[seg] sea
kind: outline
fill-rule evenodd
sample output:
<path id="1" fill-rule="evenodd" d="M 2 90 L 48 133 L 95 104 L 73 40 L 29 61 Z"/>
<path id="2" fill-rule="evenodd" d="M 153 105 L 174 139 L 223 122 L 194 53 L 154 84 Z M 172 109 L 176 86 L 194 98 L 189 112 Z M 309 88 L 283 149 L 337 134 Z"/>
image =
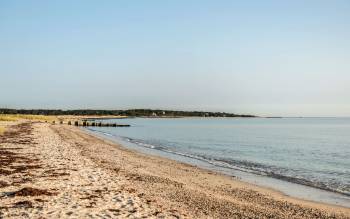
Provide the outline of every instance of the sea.
<path id="1" fill-rule="evenodd" d="M 100 120 L 105 123 L 129 124 L 131 127 L 88 127 L 87 129 L 95 134 L 117 142 L 131 149 L 180 161 L 236 177 L 244 181 L 282 191 L 287 195 L 303 199 L 350 207 L 350 118 L 200 118 L 135 118 Z"/>

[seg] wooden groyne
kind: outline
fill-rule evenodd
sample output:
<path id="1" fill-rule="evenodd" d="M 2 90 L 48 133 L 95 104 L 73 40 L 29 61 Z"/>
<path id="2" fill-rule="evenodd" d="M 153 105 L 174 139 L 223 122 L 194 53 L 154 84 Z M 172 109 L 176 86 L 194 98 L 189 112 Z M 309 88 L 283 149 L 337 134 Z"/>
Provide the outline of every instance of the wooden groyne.
<path id="1" fill-rule="evenodd" d="M 130 125 L 126 124 L 109 123 L 105 123 L 92 121 L 82 121 L 80 124 L 77 120 L 74 124 L 76 126 L 81 126 L 86 127 L 90 126 L 95 127 L 130 127 Z"/>
<path id="2" fill-rule="evenodd" d="M 125 124 L 109 123 L 105 123 L 93 121 L 82 120 L 84 121 L 68 121 L 66 124 L 69 125 L 79 126 L 88 127 L 90 126 L 95 127 L 130 127 L 130 125 L 129 124 Z M 65 124 L 63 121 L 60 121 L 59 124 Z M 57 124 L 54 120 L 52 123 L 53 124 Z"/>

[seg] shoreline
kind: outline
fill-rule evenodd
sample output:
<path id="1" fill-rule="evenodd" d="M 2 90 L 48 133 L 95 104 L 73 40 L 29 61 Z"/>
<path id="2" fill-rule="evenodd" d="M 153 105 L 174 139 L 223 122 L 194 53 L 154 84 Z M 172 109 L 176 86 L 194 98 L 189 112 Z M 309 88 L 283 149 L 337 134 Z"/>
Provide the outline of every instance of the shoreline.
<path id="1" fill-rule="evenodd" d="M 23 215 L 34 218 L 45 217 L 133 217 L 139 218 L 143 216 L 153 218 L 163 217 L 168 218 L 350 218 L 350 209 L 346 208 L 292 198 L 284 195 L 280 192 L 243 182 L 231 177 L 218 173 L 168 159 L 139 153 L 105 139 L 101 139 L 73 126 L 63 125 L 53 125 L 45 123 L 26 123 L 11 126 L 5 137 L 1 137 L 1 153 L 5 152 L 16 159 L 29 157 L 33 164 L 29 165 L 20 160 L 10 166 L 13 170 L 7 170 L 6 174 L 0 176 L 0 181 L 8 183 L 0 189 L 1 216 L 8 218 Z M 17 165 L 24 165 L 21 169 Z M 31 196 L 25 196 L 28 192 Z"/>
<path id="2" fill-rule="evenodd" d="M 189 165 L 200 170 L 205 171 L 212 171 L 213 173 L 221 175 L 243 183 L 246 183 L 248 187 L 257 187 L 263 189 L 271 190 L 272 192 L 281 194 L 281 195 L 289 198 L 307 202 L 312 202 L 317 204 L 328 205 L 341 208 L 350 209 L 350 197 L 343 194 L 332 191 L 306 185 L 296 183 L 268 176 L 261 175 L 253 173 L 250 173 L 238 170 L 233 171 L 235 174 L 232 173 L 232 169 L 228 168 L 210 168 L 213 166 L 218 167 L 212 164 L 207 165 L 199 164 L 206 161 L 194 159 L 196 158 L 188 158 L 200 161 L 196 163 L 198 164 L 188 162 L 187 158 L 177 154 L 170 154 L 172 155 L 176 155 L 171 158 L 168 156 L 163 155 L 170 152 L 155 150 L 158 152 L 154 152 L 154 149 L 148 148 L 143 148 L 132 143 L 121 140 L 87 128 L 82 128 L 81 130 L 87 133 L 104 141 L 107 141 L 113 144 L 117 144 L 118 146 L 123 147 L 127 150 L 129 150 L 133 153 L 139 153 L 148 156 L 153 156 L 160 159 L 164 159 L 181 164 Z M 336 204 L 336 203 L 314 200 L 311 198 L 303 198 L 301 192 L 289 192 L 290 187 L 301 190 L 304 192 L 310 192 L 308 195 L 313 192 L 317 192 L 321 193 L 320 196 L 325 196 L 328 192 L 330 196 L 331 195 L 339 196 L 339 198 L 349 198 L 349 203 Z M 275 187 L 271 186 L 271 183 L 266 183 L 266 179 L 275 183 L 281 183 L 279 189 Z M 177 157 L 181 157 L 186 158 L 181 160 L 174 158 Z M 223 171 L 223 169 L 229 169 L 229 171 Z M 265 180 L 265 183 L 262 182 L 258 180 Z M 248 175 L 249 179 L 245 177 Z"/>
<path id="3" fill-rule="evenodd" d="M 285 195 L 293 198 L 320 203 L 328 204 L 341 207 L 350 208 L 350 196 L 346 194 L 328 189 L 296 182 L 289 180 L 285 180 L 282 178 L 259 174 L 254 172 L 250 172 L 235 168 L 226 167 L 221 165 L 217 165 L 207 160 L 205 160 L 184 154 L 172 152 L 165 150 L 158 149 L 141 146 L 132 142 L 128 139 L 122 139 L 108 133 L 103 132 L 88 128 L 82 128 L 82 130 L 92 135 L 106 140 L 106 139 L 111 141 L 135 152 L 168 159 L 177 162 L 184 163 L 225 175 L 231 177 L 239 178 L 240 181 L 274 190 L 281 192 Z"/>
<path id="4" fill-rule="evenodd" d="M 279 198 L 298 203 L 314 206 L 314 205 L 318 206 L 322 206 L 328 208 L 328 207 L 345 210 L 350 212 L 350 208 L 344 206 L 309 200 L 299 198 L 290 196 L 277 189 L 265 186 L 258 185 L 253 183 L 246 182 L 237 178 L 237 177 L 223 173 L 217 172 L 199 167 L 179 161 L 164 157 L 156 155 L 146 154 L 135 149 L 131 149 L 121 143 L 111 139 L 106 138 L 106 136 L 101 136 L 97 135 L 91 131 L 84 129 L 79 129 L 84 132 L 85 132 L 93 137 L 96 137 L 103 141 L 113 144 L 124 149 L 130 151 L 130 153 L 140 154 L 142 156 L 151 156 L 153 159 L 166 160 L 169 162 L 173 162 L 182 165 L 189 166 L 198 170 L 198 171 L 209 172 L 209 174 L 217 175 L 219 177 L 229 178 L 229 180 L 235 181 L 247 187 L 250 187 L 257 190 L 269 193 L 273 193 L 273 195 L 281 196 Z M 320 190 L 321 189 L 311 187 L 311 188 Z M 310 186 L 300 185 L 303 186 L 308 187 Z M 331 192 L 323 190 L 321 191 Z M 287 182 L 290 183 L 292 182 Z"/>

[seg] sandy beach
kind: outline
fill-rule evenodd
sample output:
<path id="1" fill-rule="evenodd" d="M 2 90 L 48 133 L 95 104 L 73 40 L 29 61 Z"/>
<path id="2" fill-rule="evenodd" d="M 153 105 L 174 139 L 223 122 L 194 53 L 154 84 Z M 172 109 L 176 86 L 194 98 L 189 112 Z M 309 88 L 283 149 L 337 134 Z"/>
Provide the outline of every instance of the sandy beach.
<path id="1" fill-rule="evenodd" d="M 1 125 L 6 126 L 6 131 L 0 137 L 0 218 L 350 218 L 350 209 L 291 198 L 277 191 L 248 184 L 231 177 L 167 159 L 143 154 L 127 149 L 120 145 L 94 136 L 77 127 L 39 122 L 22 121 L 18 122 L 2 122 Z"/>

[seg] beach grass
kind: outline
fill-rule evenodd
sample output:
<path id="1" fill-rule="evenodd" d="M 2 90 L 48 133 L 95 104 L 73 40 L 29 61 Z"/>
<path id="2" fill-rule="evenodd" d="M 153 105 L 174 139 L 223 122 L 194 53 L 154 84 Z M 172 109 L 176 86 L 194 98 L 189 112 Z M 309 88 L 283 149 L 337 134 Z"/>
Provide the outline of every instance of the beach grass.
<path id="1" fill-rule="evenodd" d="M 53 121 L 57 119 L 56 116 L 50 116 L 40 115 L 36 115 L 18 114 L 0 114 L 0 121 L 14 121 L 23 120 L 41 121 Z"/>
<path id="2" fill-rule="evenodd" d="M 11 115 L 4 114 L 0 114 L 0 121 L 17 121 L 18 120 L 15 116 Z"/>

